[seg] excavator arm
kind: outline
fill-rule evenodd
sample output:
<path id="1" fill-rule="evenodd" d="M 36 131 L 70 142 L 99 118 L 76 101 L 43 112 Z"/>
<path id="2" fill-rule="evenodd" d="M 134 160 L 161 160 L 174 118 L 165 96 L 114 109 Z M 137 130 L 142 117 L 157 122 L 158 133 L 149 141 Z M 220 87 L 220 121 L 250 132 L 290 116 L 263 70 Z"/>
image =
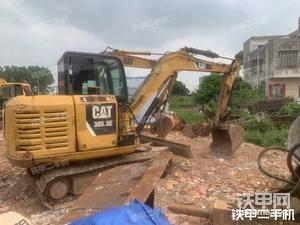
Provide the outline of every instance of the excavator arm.
<path id="1" fill-rule="evenodd" d="M 151 55 L 151 52 L 139 52 L 115 50 L 109 53 L 119 58 L 124 64 L 124 66 L 139 68 L 146 68 L 151 69 L 150 73 L 129 101 L 129 105 L 138 121 L 139 122 L 146 121 L 148 117 L 152 115 L 153 111 L 158 110 L 165 101 L 170 95 L 174 87 L 178 72 L 185 71 L 207 72 L 222 73 L 224 77 L 222 84 L 218 107 L 217 116 L 214 121 L 216 126 L 225 118 L 228 113 L 228 107 L 233 84 L 239 74 L 240 66 L 239 62 L 234 60 L 231 64 L 216 63 L 194 57 L 197 55 L 202 55 L 207 57 L 216 58 L 220 57 L 216 53 L 190 48 L 183 48 L 176 52 L 170 52 L 163 54 L 159 60 L 155 60 L 134 56 L 135 55 Z"/>
<path id="2" fill-rule="evenodd" d="M 151 53 L 149 52 L 139 52 L 125 51 L 109 48 L 111 47 L 107 47 L 104 52 L 106 52 L 110 55 L 114 56 L 118 58 L 122 61 L 123 65 L 127 67 L 139 68 L 146 69 L 152 69 L 156 62 L 156 60 L 150 59 L 145 58 L 136 56 L 137 55 L 145 55 L 143 56 L 149 55 L 150 57 Z"/>
<path id="3" fill-rule="evenodd" d="M 230 99 L 234 82 L 239 75 L 240 65 L 238 61 L 231 59 L 232 63 L 228 64 L 212 62 L 207 60 L 197 58 L 196 56 L 204 56 L 210 58 L 222 58 L 229 59 L 212 52 L 193 48 L 183 48 L 175 52 L 168 52 L 164 54 L 157 60 L 153 60 L 135 56 L 138 55 L 151 56 L 151 52 L 139 52 L 115 50 L 111 51 L 109 54 L 116 56 L 127 66 L 139 68 L 148 68 L 152 70 L 139 87 L 136 92 L 129 101 L 129 105 L 138 123 L 137 130 L 138 132 L 142 130 L 146 122 L 152 116 L 161 109 L 162 105 L 165 104 L 174 87 L 178 72 L 185 71 L 222 73 L 224 78 L 222 82 L 221 90 L 218 102 L 218 106 L 215 118 L 213 124 L 213 130 L 226 130 L 228 126 L 226 118 L 227 118 Z"/>

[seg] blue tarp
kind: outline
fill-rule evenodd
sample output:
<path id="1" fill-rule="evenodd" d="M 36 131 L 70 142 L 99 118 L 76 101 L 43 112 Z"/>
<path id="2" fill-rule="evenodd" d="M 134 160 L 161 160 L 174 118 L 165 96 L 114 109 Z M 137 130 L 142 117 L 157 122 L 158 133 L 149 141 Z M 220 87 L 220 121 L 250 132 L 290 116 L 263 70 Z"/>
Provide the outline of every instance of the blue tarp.
<path id="1" fill-rule="evenodd" d="M 166 217 L 163 213 L 161 209 L 158 208 L 154 209 L 142 203 L 137 200 L 135 200 L 128 205 L 109 208 L 93 215 L 75 221 L 70 225 L 172 225 L 168 221 Z"/>

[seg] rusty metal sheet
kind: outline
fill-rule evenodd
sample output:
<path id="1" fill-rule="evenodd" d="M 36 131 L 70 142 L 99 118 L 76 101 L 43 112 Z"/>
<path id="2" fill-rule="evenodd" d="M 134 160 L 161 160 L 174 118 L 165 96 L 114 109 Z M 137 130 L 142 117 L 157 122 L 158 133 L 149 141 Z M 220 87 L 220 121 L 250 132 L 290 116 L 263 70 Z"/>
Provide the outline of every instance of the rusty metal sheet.
<path id="1" fill-rule="evenodd" d="M 152 142 L 155 145 L 164 146 L 168 146 L 169 150 L 170 151 L 175 154 L 184 157 L 189 158 L 193 158 L 193 155 L 191 149 L 191 145 L 189 144 L 184 144 L 172 141 L 166 140 L 162 138 L 152 136 L 143 134 L 143 135 L 140 136 L 140 139 L 142 143 L 148 142 Z"/>
<path id="2" fill-rule="evenodd" d="M 151 161 L 120 166 L 107 170 L 99 174 L 94 181 L 84 192 L 69 210 L 67 214 L 62 218 L 59 224 L 64 224 L 111 207 L 124 204 L 130 200 L 136 198 L 144 201 L 148 198 L 158 182 L 173 154 L 169 152 L 161 152 Z"/>
<path id="3" fill-rule="evenodd" d="M 135 199 L 139 199 L 140 201 L 145 202 L 147 199 L 149 195 L 158 183 L 160 179 L 168 165 L 168 164 L 171 159 L 173 154 L 169 152 L 161 152 L 158 156 L 158 157 L 154 159 L 151 165 L 146 171 L 143 176 L 130 193 L 130 194 L 125 202 L 125 204 L 130 202 Z"/>
<path id="4" fill-rule="evenodd" d="M 87 216 L 91 214 L 113 206 L 122 204 L 127 198 L 129 194 L 131 188 L 136 184 L 147 168 L 145 163 L 136 163 L 134 164 L 119 166 L 111 169 L 100 173 L 94 181 L 84 192 L 69 210 L 67 214 L 64 216 L 60 222 L 60 224 L 64 224 L 75 220 L 82 217 Z"/>

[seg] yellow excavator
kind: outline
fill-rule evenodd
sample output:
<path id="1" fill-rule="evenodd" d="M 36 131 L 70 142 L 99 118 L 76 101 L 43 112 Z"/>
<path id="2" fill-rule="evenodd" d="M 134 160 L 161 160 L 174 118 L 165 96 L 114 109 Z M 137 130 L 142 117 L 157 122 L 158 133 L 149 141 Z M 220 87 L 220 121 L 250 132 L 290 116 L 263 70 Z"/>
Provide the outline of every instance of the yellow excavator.
<path id="1" fill-rule="evenodd" d="M 1 113 L 0 118 L 2 121 L 2 112 L 4 103 L 11 98 L 17 96 L 21 95 L 28 96 L 32 95 L 31 87 L 29 84 L 23 83 L 17 83 L 7 82 L 6 80 L 2 79 L 0 79 L 0 109 Z"/>
<path id="2" fill-rule="evenodd" d="M 79 186 L 92 181 L 82 180 L 91 173 L 104 168 L 102 159 L 106 159 L 105 163 L 121 155 L 130 155 L 135 152 L 140 145 L 139 136 L 145 125 L 153 115 L 161 111 L 171 93 L 177 77 L 178 72 L 185 71 L 213 72 L 222 74 L 223 79 L 216 117 L 213 124 L 212 136 L 213 140 L 212 147 L 215 153 L 231 154 L 238 148 L 242 141 L 242 127 L 230 125 L 227 121 L 229 103 L 234 83 L 239 74 L 240 63 L 232 59 L 231 64 L 217 63 L 202 59 L 195 56 L 204 56 L 210 58 L 223 58 L 214 52 L 186 47 L 174 52 L 166 52 L 158 59 L 150 59 L 151 52 L 136 52 L 116 50 L 109 48 L 98 54 L 75 52 L 65 52 L 58 62 L 58 86 L 59 96 L 18 96 L 9 101 L 5 107 L 5 119 L 4 136 L 6 144 L 6 155 L 10 162 L 17 166 L 28 168 L 28 173 L 33 180 L 42 199 L 49 201 L 58 201 L 70 193 L 77 194 L 83 191 Z M 129 67 L 152 69 L 150 73 L 139 87 L 134 95 L 128 100 L 126 80 L 124 66 Z M 47 169 L 43 170 L 42 174 L 35 171 L 42 165 L 46 165 Z M 64 166 L 59 168 L 55 163 L 64 161 L 68 163 Z M 108 167 L 113 167 L 108 162 Z"/>

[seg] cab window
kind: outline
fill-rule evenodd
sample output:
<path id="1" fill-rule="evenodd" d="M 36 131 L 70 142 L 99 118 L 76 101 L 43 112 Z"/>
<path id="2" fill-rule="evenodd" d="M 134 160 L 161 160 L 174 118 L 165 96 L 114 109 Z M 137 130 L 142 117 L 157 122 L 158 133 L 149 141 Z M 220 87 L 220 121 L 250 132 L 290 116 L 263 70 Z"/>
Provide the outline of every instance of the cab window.
<path id="1" fill-rule="evenodd" d="M 23 90 L 21 85 L 15 85 L 15 96 L 23 95 Z"/>
<path id="2" fill-rule="evenodd" d="M 8 87 L 4 87 L 3 86 L 2 91 L 1 97 L 5 98 L 9 98 L 12 97 L 12 90 L 10 86 L 6 86 Z"/>
<path id="3" fill-rule="evenodd" d="M 93 94 L 100 95 L 109 94 L 114 95 L 117 97 L 123 97 L 127 98 L 127 93 L 125 88 L 126 84 L 124 73 L 120 70 L 120 66 L 119 62 L 114 59 L 102 59 L 94 62 L 88 66 L 81 65 L 80 73 L 80 79 L 76 78 L 74 80 L 80 81 L 80 94 Z M 78 93 L 78 88 L 76 92 Z"/>

